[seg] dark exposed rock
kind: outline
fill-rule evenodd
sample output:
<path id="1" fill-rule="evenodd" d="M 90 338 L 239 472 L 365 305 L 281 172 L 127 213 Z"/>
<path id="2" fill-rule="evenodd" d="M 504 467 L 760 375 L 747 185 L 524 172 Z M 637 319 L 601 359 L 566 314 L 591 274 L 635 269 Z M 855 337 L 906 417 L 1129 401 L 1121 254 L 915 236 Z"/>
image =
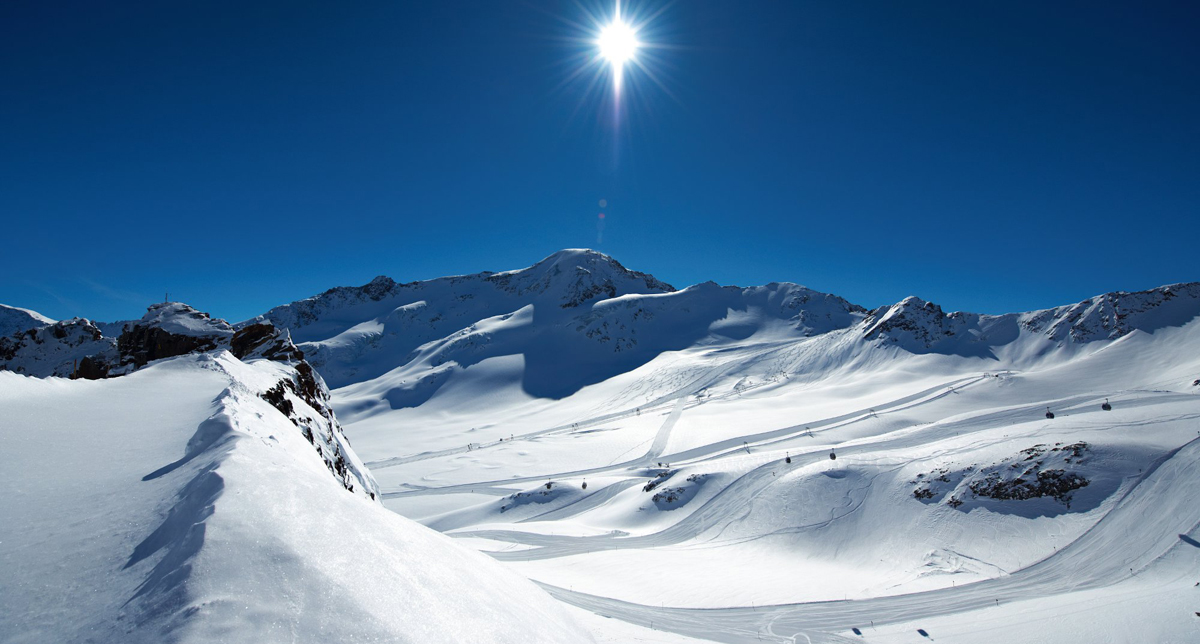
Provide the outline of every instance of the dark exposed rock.
<path id="1" fill-rule="evenodd" d="M 110 364 L 99 358 L 94 356 L 87 356 L 78 361 L 78 366 L 75 373 L 75 377 L 79 379 L 96 380 L 108 377 L 110 368 Z"/>
<path id="2" fill-rule="evenodd" d="M 1085 441 L 1069 444 L 1058 443 L 1051 447 L 1045 444 L 1038 444 L 1020 451 L 1012 458 L 983 467 L 969 466 L 953 472 L 949 466 L 919 474 L 911 483 L 916 485 L 912 494 L 917 500 L 932 501 L 948 497 L 947 504 L 956 508 L 962 505 L 965 497 L 984 498 L 1005 501 L 1018 501 L 1050 496 L 1070 509 L 1073 491 L 1089 486 L 1090 482 L 1084 475 L 1067 469 L 1080 466 L 1088 458 L 1091 448 Z"/>
<path id="3" fill-rule="evenodd" d="M 657 473 L 655 477 L 648 482 L 643 488 L 644 493 L 652 491 L 674 474 L 674 470 L 664 470 Z"/>
<path id="4" fill-rule="evenodd" d="M 213 337 L 178 335 L 170 333 L 161 328 L 135 325 L 119 336 L 117 346 L 124 364 L 132 364 L 139 369 L 154 360 L 213 350 L 218 347 L 218 339 Z"/>
<path id="5" fill-rule="evenodd" d="M 227 345 L 233 333 L 232 327 L 223 320 L 211 318 L 207 313 L 200 312 L 185 304 L 174 302 L 165 302 L 149 306 L 142 319 L 127 326 L 118 338 L 117 346 L 121 356 L 121 365 L 125 367 L 140 368 L 151 361 L 193 353 L 210 351 Z"/>
<path id="6" fill-rule="evenodd" d="M 7 337 L 0 337 L 0 369 L 37 377 L 71 377 L 76 374 L 78 363 L 90 356 L 96 356 L 95 362 L 116 362 L 115 342 L 110 338 L 104 338 L 98 327 L 90 321 L 82 318 L 74 318 L 39 327 L 28 329 Z M 89 377 L 95 377 L 96 371 L 88 369 Z"/>
<path id="7" fill-rule="evenodd" d="M 241 360 L 251 357 L 261 357 L 276 361 L 304 361 L 304 354 L 291 341 L 287 332 L 278 330 L 270 323 L 260 322 L 243 327 L 234 334 L 230 342 L 230 351 Z"/>
<path id="8" fill-rule="evenodd" d="M 996 474 L 992 474 L 982 481 L 972 482 L 969 487 L 976 496 L 1002 500 L 1023 500 L 1049 496 L 1063 503 L 1070 508 L 1070 492 L 1087 486 L 1090 482 L 1079 474 L 1058 469 L 1034 472 L 1034 477 L 1028 479 L 1021 477 L 1004 481 Z"/>
<path id="9" fill-rule="evenodd" d="M 330 471 L 346 490 L 354 492 L 353 475 L 349 470 L 347 458 L 342 447 L 342 441 L 348 444 L 334 415 L 327 391 L 309 364 L 302 360 L 294 365 L 295 375 L 280 381 L 259 396 L 266 401 L 290 420 L 313 446 Z M 292 400 L 297 398 L 318 414 L 316 419 L 299 410 Z"/>

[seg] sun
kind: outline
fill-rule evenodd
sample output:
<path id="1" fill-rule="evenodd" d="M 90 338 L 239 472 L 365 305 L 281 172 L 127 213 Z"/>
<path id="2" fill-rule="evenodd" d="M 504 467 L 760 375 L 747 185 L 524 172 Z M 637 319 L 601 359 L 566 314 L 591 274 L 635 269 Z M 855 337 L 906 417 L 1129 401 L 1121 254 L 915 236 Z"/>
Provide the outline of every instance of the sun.
<path id="1" fill-rule="evenodd" d="M 599 52 L 599 58 L 606 60 L 612 68 L 615 95 L 620 96 L 625 63 L 637 63 L 635 56 L 640 45 L 637 35 L 637 28 L 622 19 L 619 0 L 615 5 L 612 21 L 601 27 L 596 42 Z"/>
<path id="2" fill-rule="evenodd" d="M 609 61 L 614 67 L 618 68 L 633 59 L 640 44 L 637 38 L 635 29 L 621 20 L 618 15 L 613 22 L 603 27 L 597 40 L 600 56 Z"/>
<path id="3" fill-rule="evenodd" d="M 564 22 L 574 28 L 575 33 L 563 39 L 571 44 L 573 50 L 566 79 L 561 84 L 564 88 L 577 79 L 585 80 L 585 95 L 590 95 L 595 88 L 612 98 L 615 114 L 622 113 L 624 104 L 631 100 L 647 101 L 647 94 L 641 87 L 644 82 L 650 82 L 669 94 L 662 77 L 663 53 L 677 47 L 664 40 L 660 22 L 673 2 L 655 3 L 632 0 L 573 0 L 584 13 L 581 19 L 563 18 Z"/>

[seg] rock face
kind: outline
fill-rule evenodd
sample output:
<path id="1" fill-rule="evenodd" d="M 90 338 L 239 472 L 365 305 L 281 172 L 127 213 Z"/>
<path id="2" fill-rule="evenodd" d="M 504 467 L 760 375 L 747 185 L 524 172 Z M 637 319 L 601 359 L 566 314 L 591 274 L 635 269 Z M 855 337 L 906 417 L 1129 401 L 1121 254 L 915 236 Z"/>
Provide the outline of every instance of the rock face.
<path id="1" fill-rule="evenodd" d="M 84 318 L 75 318 L 27 330 L 8 338 L 0 338 L 0 369 L 38 377 L 74 377 L 92 379 L 122 375 L 142 367 L 154 360 L 229 347 L 234 331 L 225 320 L 214 319 L 182 303 L 153 304 L 142 319 L 125 324 L 118 337 L 105 336 L 100 325 Z"/>
<path id="2" fill-rule="evenodd" d="M 286 362 L 293 361 L 298 362 L 304 360 L 304 354 L 292 342 L 289 333 L 285 330 L 280 330 L 268 323 L 255 323 L 239 329 L 232 337 L 230 343 L 230 348 L 233 354 L 240 359 L 263 358 L 270 360 Z"/>
<path id="3" fill-rule="evenodd" d="M 117 341 L 122 366 L 142 367 L 151 361 L 175 356 L 209 351 L 228 345 L 234 333 L 232 327 L 223 320 L 213 318 L 183 303 L 162 303 L 152 305 L 142 319 L 127 326 Z"/>
<path id="4" fill-rule="evenodd" d="M 379 491 L 374 479 L 354 453 L 332 409 L 328 390 L 320 378 L 303 359 L 293 364 L 293 368 L 273 386 L 260 393 L 260 397 L 268 402 L 290 420 L 314 448 L 332 474 L 344 488 L 351 492 L 365 495 L 374 500 L 378 499 Z"/>
<path id="5" fill-rule="evenodd" d="M 12 336 L 0 338 L 0 369 L 40 377 L 72 377 L 78 371 L 85 377 L 102 377 L 118 359 L 115 340 L 103 337 L 99 328 L 88 319 L 74 318 L 39 327 L 27 329 Z"/>
<path id="6" fill-rule="evenodd" d="M 909 296 L 897 304 L 876 309 L 864 321 L 864 338 L 870 340 L 885 338 L 894 342 L 909 340 L 927 348 L 933 346 L 943 339 L 965 331 L 969 324 L 968 314 L 960 313 L 945 314 L 940 306 L 913 296 Z"/>

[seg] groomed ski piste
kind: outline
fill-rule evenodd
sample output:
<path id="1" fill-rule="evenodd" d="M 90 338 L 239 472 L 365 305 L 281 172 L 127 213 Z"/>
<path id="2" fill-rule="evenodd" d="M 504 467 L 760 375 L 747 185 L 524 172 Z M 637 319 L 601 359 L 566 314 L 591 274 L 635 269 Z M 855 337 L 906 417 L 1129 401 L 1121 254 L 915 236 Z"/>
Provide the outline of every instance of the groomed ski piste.
<path id="1" fill-rule="evenodd" d="M 0 642 L 78 641 L 731 642 L 1200 642 L 1200 284 L 1180 284 L 1139 293 L 1114 293 L 1050 310 L 1000 316 L 950 314 L 915 298 L 872 311 L 791 283 L 743 289 L 703 283 L 680 291 L 592 251 L 561 251 L 527 269 L 402 284 L 381 277 L 360 288 L 338 288 L 234 326 L 202 319 L 186 305 L 155 305 L 143 322 L 168 310 L 223 334 L 220 347 L 122 368 L 129 374 L 93 381 L 0 373 L 0 439 L 12 453 L 0 521 Z M 325 413 L 277 385 L 298 375 L 291 340 L 333 387 L 331 416 L 316 441 L 297 425 Z M 6 368 L 63 374 L 85 342 L 57 350 L 49 328 L 19 337 Z M 270 321 L 284 358 L 233 357 L 228 340 Z M 57 324 L 107 348 L 106 326 L 75 320 Z M 321 446 L 335 447 L 349 465 L 339 471 Z"/>

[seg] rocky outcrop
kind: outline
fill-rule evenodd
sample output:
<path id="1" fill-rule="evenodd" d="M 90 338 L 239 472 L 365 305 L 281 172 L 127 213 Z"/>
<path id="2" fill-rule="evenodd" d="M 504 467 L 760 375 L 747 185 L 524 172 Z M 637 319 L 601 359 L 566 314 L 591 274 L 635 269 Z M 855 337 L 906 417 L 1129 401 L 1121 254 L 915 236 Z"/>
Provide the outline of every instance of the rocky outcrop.
<path id="1" fill-rule="evenodd" d="M 1022 501 L 1050 497 L 1070 510 L 1075 491 L 1088 486 L 1090 481 L 1081 469 L 1087 464 L 1092 449 L 1087 442 L 1069 444 L 1057 443 L 1053 446 L 1039 444 L 1023 450 L 1011 458 L 985 466 L 973 465 L 956 470 L 945 467 L 926 473 L 918 474 L 913 492 L 914 498 L 927 502 L 936 502 L 942 499 L 952 508 L 959 508 L 969 501 L 983 499 L 998 501 Z"/>
<path id="2" fill-rule="evenodd" d="M 330 404 L 329 393 L 323 382 L 307 362 L 301 360 L 293 365 L 294 369 L 270 388 L 260 393 L 260 397 L 272 405 L 293 423 L 314 448 L 332 474 L 344 488 L 351 492 L 363 494 L 374 500 L 378 498 L 379 491 L 374 479 L 350 449 L 350 444 L 335 416 Z"/>
<path id="3" fill-rule="evenodd" d="M 31 328 L 8 337 L 0 338 L 0 369 L 38 377 L 75 377 L 98 378 L 106 375 L 110 366 L 116 363 L 118 356 L 114 339 L 104 337 L 96 325 L 84 318 L 73 318 L 37 328 Z"/>
<path id="4" fill-rule="evenodd" d="M 304 353 L 293 344 L 288 331 L 276 329 L 272 324 L 260 322 L 243 327 L 234 334 L 230 341 L 230 351 L 240 359 L 262 358 L 275 361 L 288 362 L 299 362 L 304 360 Z"/>
<path id="5" fill-rule="evenodd" d="M 154 360 L 194 353 L 204 352 L 227 346 L 234 333 L 232 327 L 223 320 L 214 318 L 183 303 L 170 302 L 151 305 L 142 319 L 127 326 L 117 341 L 122 366 L 139 368 Z"/>
<path id="6" fill-rule="evenodd" d="M 361 461 L 354 455 L 329 402 L 329 392 L 321 378 L 305 360 L 304 353 L 292 343 L 289 333 L 265 322 L 247 325 L 235 332 L 228 323 L 181 303 L 153 304 L 140 320 L 127 324 L 117 339 L 104 337 L 99 327 L 85 319 L 74 319 L 27 331 L 11 338 L 0 338 L 0 368 L 40 377 L 54 376 L 93 379 L 122 376 L 145 366 L 152 361 L 189 354 L 226 350 L 242 361 L 265 360 L 282 364 L 279 381 L 258 395 L 284 414 L 306 437 L 343 488 L 376 499 L 379 489 Z"/>

